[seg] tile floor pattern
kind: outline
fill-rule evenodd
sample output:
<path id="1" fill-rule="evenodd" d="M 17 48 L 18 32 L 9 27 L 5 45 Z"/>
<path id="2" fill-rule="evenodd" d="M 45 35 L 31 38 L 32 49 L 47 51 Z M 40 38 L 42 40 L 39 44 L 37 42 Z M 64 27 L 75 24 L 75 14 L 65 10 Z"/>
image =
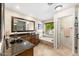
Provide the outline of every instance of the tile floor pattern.
<path id="1" fill-rule="evenodd" d="M 72 55 L 72 51 L 69 49 L 65 47 L 57 49 L 54 48 L 45 44 L 41 43 L 37 45 L 34 49 L 34 56 L 71 56 Z"/>

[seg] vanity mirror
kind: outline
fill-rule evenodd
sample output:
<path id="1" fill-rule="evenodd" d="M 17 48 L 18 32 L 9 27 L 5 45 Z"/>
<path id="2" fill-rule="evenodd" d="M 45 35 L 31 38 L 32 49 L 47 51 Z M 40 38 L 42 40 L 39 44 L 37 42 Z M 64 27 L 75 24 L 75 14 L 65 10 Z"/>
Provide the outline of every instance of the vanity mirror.
<path id="1" fill-rule="evenodd" d="M 17 17 L 14 17 L 12 16 L 11 29 L 12 32 L 23 32 L 30 31 L 34 31 L 35 29 L 35 21 L 32 21 L 21 18 Z"/>

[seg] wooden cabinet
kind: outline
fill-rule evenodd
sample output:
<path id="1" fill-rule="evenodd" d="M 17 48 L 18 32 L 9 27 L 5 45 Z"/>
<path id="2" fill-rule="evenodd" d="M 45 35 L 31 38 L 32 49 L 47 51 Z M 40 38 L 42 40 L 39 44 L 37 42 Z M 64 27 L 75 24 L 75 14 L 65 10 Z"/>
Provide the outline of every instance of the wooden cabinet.
<path id="1" fill-rule="evenodd" d="M 18 37 L 24 38 L 23 39 L 28 41 L 36 45 L 39 43 L 39 35 L 37 34 L 30 34 L 24 33 L 26 34 L 17 34 L 17 38 Z M 11 34 L 13 35 L 9 35 L 13 37 L 15 34 Z"/>
<path id="2" fill-rule="evenodd" d="M 32 43 L 36 45 L 39 43 L 39 36 L 37 35 L 31 35 L 27 34 L 29 35 L 21 35 L 20 37 L 26 40 L 27 40 Z"/>

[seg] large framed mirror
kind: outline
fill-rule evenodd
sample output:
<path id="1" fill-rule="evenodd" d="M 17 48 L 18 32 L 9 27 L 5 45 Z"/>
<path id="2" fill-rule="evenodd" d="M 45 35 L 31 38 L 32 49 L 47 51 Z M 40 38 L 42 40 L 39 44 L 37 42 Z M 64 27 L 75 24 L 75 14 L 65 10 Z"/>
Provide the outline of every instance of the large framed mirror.
<path id="1" fill-rule="evenodd" d="M 26 19 L 21 18 L 12 16 L 11 29 L 12 32 L 24 32 L 31 31 L 35 31 L 35 21 L 31 21 Z"/>

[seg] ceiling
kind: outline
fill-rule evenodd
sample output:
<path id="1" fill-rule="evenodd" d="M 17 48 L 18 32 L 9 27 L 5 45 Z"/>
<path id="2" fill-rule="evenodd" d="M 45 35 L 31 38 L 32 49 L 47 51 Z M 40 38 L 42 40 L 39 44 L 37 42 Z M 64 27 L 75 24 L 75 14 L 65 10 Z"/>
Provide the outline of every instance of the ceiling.
<path id="1" fill-rule="evenodd" d="M 48 3 L 8 3 L 4 4 L 7 5 L 5 7 L 9 9 L 23 14 L 35 17 L 39 18 L 41 20 L 48 20 L 52 18 L 53 18 L 54 12 L 56 12 L 55 8 L 58 4 L 59 6 L 59 4 L 57 3 L 53 3 L 52 5 L 48 5 Z M 64 5 L 63 6 L 62 10 L 63 9 L 73 5 L 75 4 L 60 4 L 60 5 Z"/>

